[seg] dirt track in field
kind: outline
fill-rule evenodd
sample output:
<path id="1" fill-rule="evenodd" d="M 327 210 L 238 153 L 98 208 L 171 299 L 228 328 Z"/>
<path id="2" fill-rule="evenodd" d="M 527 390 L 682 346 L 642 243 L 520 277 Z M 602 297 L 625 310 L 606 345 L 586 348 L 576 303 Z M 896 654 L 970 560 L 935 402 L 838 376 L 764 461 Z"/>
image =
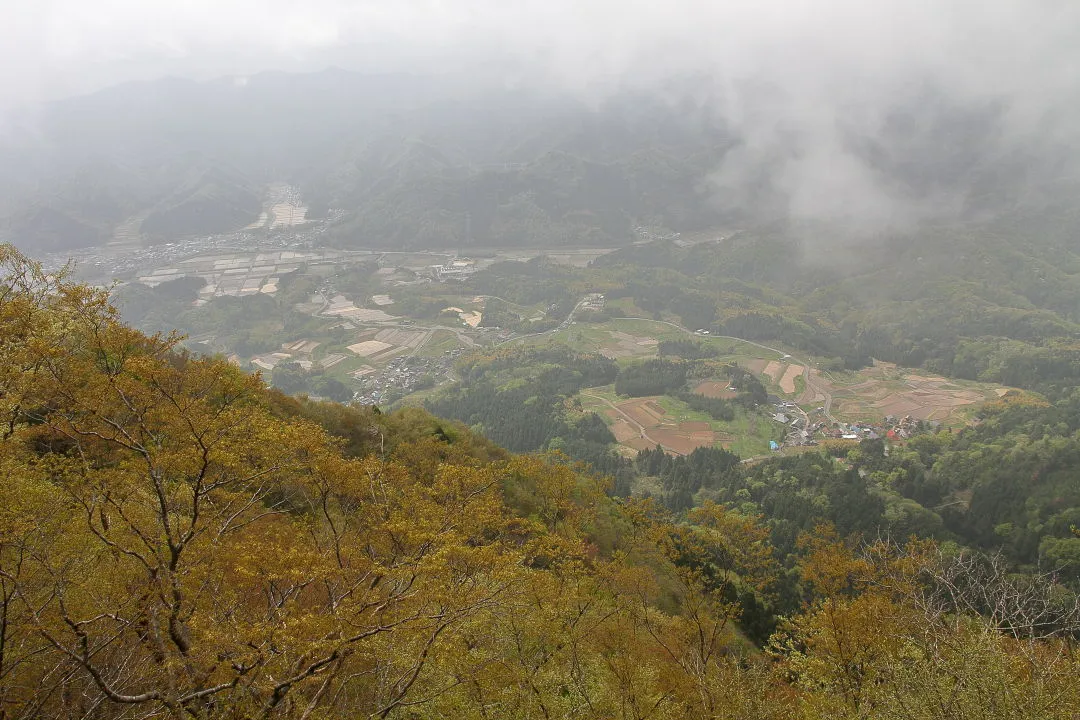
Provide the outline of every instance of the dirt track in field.
<path id="1" fill-rule="evenodd" d="M 659 445 L 669 452 L 680 455 L 688 454 L 698 447 L 714 447 L 717 441 L 717 435 L 706 421 L 695 421 L 678 423 L 667 417 L 667 413 L 658 403 L 656 398 L 637 398 L 614 403 L 598 395 L 592 395 L 586 392 L 586 396 L 601 400 L 609 407 L 604 414 L 613 421 L 609 427 L 619 443 L 636 450 L 655 447 Z"/>

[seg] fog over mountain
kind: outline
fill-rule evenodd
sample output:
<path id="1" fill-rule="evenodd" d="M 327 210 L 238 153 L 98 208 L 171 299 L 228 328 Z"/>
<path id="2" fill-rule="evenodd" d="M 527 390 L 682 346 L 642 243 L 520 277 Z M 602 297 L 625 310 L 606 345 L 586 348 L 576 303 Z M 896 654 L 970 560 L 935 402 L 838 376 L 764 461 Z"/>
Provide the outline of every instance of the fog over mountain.
<path id="1" fill-rule="evenodd" d="M 0 207 L 13 229 L 82 238 L 73 245 L 109 235 L 128 214 L 159 208 L 191 183 L 186 176 L 210 171 L 242 175 L 253 190 L 284 172 L 319 203 L 351 208 L 376 191 L 342 176 L 341 158 L 381 154 L 380 162 L 361 166 L 403 182 L 430 179 L 432 170 L 402 169 L 374 147 L 395 132 L 437 149 L 441 169 L 497 162 L 533 163 L 556 151 L 594 162 L 624 162 L 637 151 L 673 151 L 684 166 L 676 172 L 696 196 L 693 211 L 660 219 L 677 231 L 732 217 L 834 220 L 859 233 L 907 229 L 924 220 L 980 217 L 1018 203 L 1037 207 L 1068 195 L 1077 176 L 1080 6 L 1052 0 L 930 1 L 778 0 L 714 3 L 685 0 L 634 8 L 619 2 L 352 2 L 322 0 L 306 3 L 197 0 L 185 3 L 55 0 L 2 11 L 12 39 L 0 48 L 0 81 L 5 86 L 0 133 L 8 168 L 0 173 L 8 198 Z M 89 162 L 118 162 L 145 197 L 112 200 L 115 218 L 70 217 L 70 207 L 49 207 L 65 217 L 40 215 L 78 172 L 100 174 Z M 264 70 L 313 73 L 331 66 L 377 81 L 353 83 L 334 73 L 251 83 Z M 624 139 L 605 156 L 593 141 L 575 145 L 570 137 L 593 122 L 597 137 Z M 646 220 L 625 203 L 641 204 L 639 190 L 609 201 L 629 222 Z M 502 152 L 467 139 L 469 133 L 503 136 Z M 516 178 L 511 195 L 539 190 L 530 178 Z M 184 155 L 183 182 L 162 169 Z M 142 164 L 168 177 L 155 189 Z M 612 208 L 597 206 L 574 209 L 603 214 Z M 103 90 L 132 79 L 148 83 Z M 624 168 L 613 174 L 633 186 Z"/>
<path id="2" fill-rule="evenodd" d="M 0 680 L 0 719 L 573 720 L 1080 720 L 1080 0 L 0 0 Z"/>

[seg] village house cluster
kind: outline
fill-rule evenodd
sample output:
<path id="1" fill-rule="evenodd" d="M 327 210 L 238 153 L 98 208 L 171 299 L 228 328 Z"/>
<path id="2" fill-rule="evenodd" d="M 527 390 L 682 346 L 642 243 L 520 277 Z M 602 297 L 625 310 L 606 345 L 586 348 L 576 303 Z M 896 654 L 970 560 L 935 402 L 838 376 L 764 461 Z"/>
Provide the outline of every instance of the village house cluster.
<path id="1" fill-rule="evenodd" d="M 361 389 L 354 394 L 353 402 L 365 405 L 376 405 L 385 404 L 440 381 L 452 370 L 455 360 L 464 352 L 463 348 L 451 349 L 437 357 L 404 356 L 393 359 L 380 371 L 359 378 Z"/>
<path id="2" fill-rule="evenodd" d="M 856 441 L 884 438 L 895 441 L 908 439 L 916 435 L 939 427 L 941 423 L 916 419 L 909 415 L 901 418 L 890 415 L 877 422 L 849 422 L 836 421 L 825 416 L 825 407 L 819 407 L 807 414 L 795 403 L 770 395 L 768 411 L 775 422 L 785 425 L 788 429 L 782 443 L 772 443 L 772 450 L 778 450 L 783 447 L 816 446 L 820 439 L 838 439 Z"/>

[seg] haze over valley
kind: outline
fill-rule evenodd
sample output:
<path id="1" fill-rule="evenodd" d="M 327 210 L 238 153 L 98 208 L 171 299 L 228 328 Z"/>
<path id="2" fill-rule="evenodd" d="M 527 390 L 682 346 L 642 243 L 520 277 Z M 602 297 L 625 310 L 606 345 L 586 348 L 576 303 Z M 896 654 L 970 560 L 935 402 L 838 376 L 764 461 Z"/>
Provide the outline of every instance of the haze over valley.
<path id="1" fill-rule="evenodd" d="M 0 9 L 9 38 L 0 47 L 0 501 L 0 718 L 533 719 L 1076 720 L 1080 681 L 1080 5 L 1060 0 L 725 0 L 716 2 L 313 0 L 51 0 Z"/>

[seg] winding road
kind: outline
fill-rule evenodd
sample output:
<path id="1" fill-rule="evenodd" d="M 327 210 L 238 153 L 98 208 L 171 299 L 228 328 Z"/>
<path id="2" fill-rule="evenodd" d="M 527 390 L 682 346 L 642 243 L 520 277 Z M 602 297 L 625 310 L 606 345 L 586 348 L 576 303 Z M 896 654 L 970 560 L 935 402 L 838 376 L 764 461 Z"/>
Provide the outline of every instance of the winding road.
<path id="1" fill-rule="evenodd" d="M 581 307 L 585 303 L 585 299 L 581 299 L 570 312 L 565 320 L 556 327 L 546 331 L 517 336 L 496 344 L 492 347 L 496 348 L 511 343 L 533 337 L 537 337 L 557 332 L 566 329 L 573 321 L 574 315 Z"/>

